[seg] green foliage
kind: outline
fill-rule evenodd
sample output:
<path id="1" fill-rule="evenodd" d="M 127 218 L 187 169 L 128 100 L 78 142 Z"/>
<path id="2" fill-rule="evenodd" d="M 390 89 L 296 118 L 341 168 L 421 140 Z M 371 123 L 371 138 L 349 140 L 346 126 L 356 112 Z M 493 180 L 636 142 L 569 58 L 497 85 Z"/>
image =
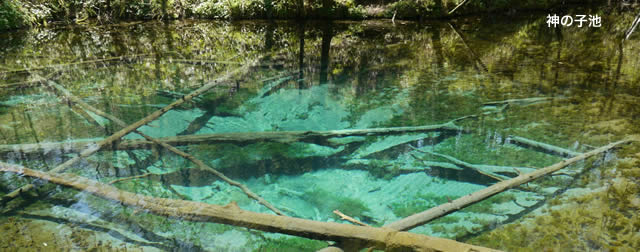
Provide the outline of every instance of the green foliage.
<path id="1" fill-rule="evenodd" d="M 394 16 L 399 19 L 413 19 L 441 17 L 456 5 L 458 1 L 446 0 L 385 0 L 381 1 L 365 0 L 327 0 L 323 1 L 285 0 L 142 0 L 135 1 L 117 0 L 29 0 L 23 1 L 7 0 L 0 3 L 0 30 L 9 29 L 35 24 L 46 24 L 53 21 L 61 21 L 71 23 L 81 23 L 94 18 L 100 21 L 116 21 L 128 19 L 171 19 L 196 17 L 201 18 L 230 19 L 254 19 L 258 18 L 275 19 L 290 19 L 294 18 L 315 19 L 319 18 L 334 19 L 360 19 L 382 17 L 390 18 Z M 484 1 L 472 1 L 459 10 L 456 14 L 499 11 L 514 9 L 513 1 L 506 0 L 496 1 Z M 517 8 L 527 9 L 552 7 L 561 1 L 557 0 L 536 1 L 530 0 L 518 4 Z M 366 9 L 372 7 L 378 10 L 372 11 Z"/>
<path id="2" fill-rule="evenodd" d="M 417 19 L 421 17 L 426 13 L 432 13 L 434 6 L 434 1 L 430 0 L 401 0 L 394 3 L 390 4 L 387 10 L 386 16 L 391 17 L 395 15 L 396 18 L 403 19 Z"/>
<path id="3" fill-rule="evenodd" d="M 7 0 L 0 3 L 0 30 L 13 29 L 21 27 L 25 25 L 24 14 L 20 11 L 18 6 L 11 0 Z"/>

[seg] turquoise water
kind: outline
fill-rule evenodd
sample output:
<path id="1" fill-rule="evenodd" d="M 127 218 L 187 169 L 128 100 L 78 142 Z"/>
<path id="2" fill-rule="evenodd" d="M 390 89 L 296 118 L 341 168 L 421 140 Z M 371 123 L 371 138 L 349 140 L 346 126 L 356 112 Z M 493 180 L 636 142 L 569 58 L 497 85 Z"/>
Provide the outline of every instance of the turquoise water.
<path id="1" fill-rule="evenodd" d="M 638 57 L 637 37 L 623 43 L 603 29 L 549 29 L 542 13 L 504 20 L 493 18 L 462 20 L 450 23 L 426 23 L 379 21 L 321 23 L 184 21 L 180 22 L 136 22 L 113 25 L 71 26 L 12 32 L 0 35 L 0 87 L 0 161 L 46 172 L 122 128 L 108 119 L 75 105 L 37 80 L 44 78 L 61 85 L 86 103 L 131 124 L 221 76 L 242 68 L 209 92 L 168 112 L 138 130 L 160 140 L 190 136 L 235 136 L 230 140 L 177 141 L 171 144 L 244 185 L 289 216 L 327 222 L 345 222 L 331 212 L 335 209 L 373 226 L 381 226 L 495 184 L 496 179 L 424 151 L 438 152 L 471 164 L 500 166 L 492 173 L 504 179 L 516 176 L 515 166 L 525 173 L 560 161 L 563 157 L 513 142 L 511 136 L 519 136 L 581 153 L 638 132 Z M 118 248 L 136 250 L 278 251 L 322 248 L 328 243 L 213 223 L 200 223 L 158 216 L 65 187 L 4 172 L 0 177 L 0 194 L 6 194 L 28 183 L 35 183 L 38 189 L 3 204 L 0 223 L 11 239 L 0 238 L 0 248 L 67 249 Z M 273 213 L 238 189 L 181 157 L 158 146 L 141 145 L 126 148 L 109 145 L 65 171 L 143 195 L 225 205 L 235 201 L 244 210 Z M 634 155 L 626 152 L 602 162 L 590 160 L 568 167 L 564 175 L 541 179 L 524 190 L 512 190 L 410 231 L 417 233 L 465 241 L 505 224 L 523 222 L 523 217 L 537 215 L 553 197 L 599 190 L 600 175 L 613 167 L 612 160 Z M 417 132 L 312 137 L 300 139 L 258 138 L 260 132 L 282 132 L 284 137 L 295 131 L 328 131 L 432 125 L 453 121 L 461 129 Z M 133 132 L 124 137 L 121 144 L 143 139 Z M 42 148 L 28 149 L 25 144 L 42 143 Z"/>

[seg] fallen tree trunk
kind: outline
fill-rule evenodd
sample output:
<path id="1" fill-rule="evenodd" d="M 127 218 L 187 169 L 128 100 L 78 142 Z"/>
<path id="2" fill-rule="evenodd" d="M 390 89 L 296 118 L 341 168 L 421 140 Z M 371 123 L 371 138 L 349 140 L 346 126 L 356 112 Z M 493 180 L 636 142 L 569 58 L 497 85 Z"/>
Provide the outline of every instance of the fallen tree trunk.
<path id="1" fill-rule="evenodd" d="M 432 155 L 443 158 L 458 166 L 474 170 L 482 174 L 493 178 L 497 180 L 503 180 L 510 178 L 497 173 L 504 173 L 511 174 L 515 176 L 519 175 L 522 172 L 531 172 L 536 170 L 528 167 L 521 167 L 499 166 L 493 165 L 473 164 L 460 160 L 448 155 L 437 153 L 430 151 L 421 150 L 417 148 L 410 145 L 411 148 L 419 152 Z"/>
<path id="2" fill-rule="evenodd" d="M 410 216 L 392 223 L 384 226 L 392 229 L 405 231 L 425 224 L 435 219 L 456 211 L 506 190 L 512 188 L 516 187 L 557 171 L 574 163 L 607 151 L 615 147 L 636 140 L 627 139 L 618 141 L 557 163 L 530 173 L 523 174 L 511 179 L 502 181 L 486 188 L 467 195 L 452 201 L 416 214 Z"/>
<path id="3" fill-rule="evenodd" d="M 524 106 L 541 103 L 550 101 L 554 99 L 553 97 L 534 97 L 530 98 L 514 99 L 510 99 L 499 101 L 492 101 L 483 103 L 484 106 L 495 106 L 507 104 L 514 104 L 522 106 Z"/>
<path id="4" fill-rule="evenodd" d="M 368 246 L 389 251 L 496 251 L 488 248 L 466 244 L 451 240 L 398 231 L 387 228 L 378 228 L 346 224 L 321 222 L 290 217 L 259 213 L 242 210 L 234 203 L 222 206 L 189 201 L 151 197 L 124 191 L 102 183 L 72 174 L 59 174 L 49 173 L 33 170 L 17 165 L 0 162 L 0 172 L 10 172 L 40 179 L 90 193 L 99 197 L 117 202 L 126 205 L 141 208 L 157 215 L 178 218 L 190 221 L 219 223 L 271 232 L 275 232 L 320 240 L 349 241 L 360 246 Z"/>
<path id="5" fill-rule="evenodd" d="M 556 146 L 536 141 L 528 139 L 523 137 L 513 136 L 509 136 L 506 141 L 507 143 L 511 143 L 528 147 L 535 149 L 541 150 L 548 153 L 565 157 L 574 157 L 582 154 L 582 153 L 570 150 Z"/>
<path id="6" fill-rule="evenodd" d="M 220 133 L 197 135 L 184 135 L 160 138 L 156 138 L 158 141 L 175 146 L 208 143 L 236 143 L 240 144 L 267 141 L 285 143 L 291 143 L 300 141 L 313 142 L 330 138 L 334 138 L 350 136 L 385 135 L 408 133 L 411 132 L 456 131 L 462 129 L 452 123 L 446 123 L 444 124 L 419 126 L 411 127 L 401 127 L 358 129 L 337 130 L 327 131 L 283 131 L 261 132 L 240 132 Z M 40 152 L 47 152 L 51 150 L 60 149 L 75 151 L 84 149 L 91 146 L 97 145 L 101 141 L 91 140 L 82 140 L 84 141 L 26 144 L 0 145 L 0 153 L 18 152 L 26 154 Z M 112 145 L 102 146 L 106 150 L 126 150 L 147 148 L 155 143 L 147 140 L 139 139 L 137 140 L 124 140 Z"/>

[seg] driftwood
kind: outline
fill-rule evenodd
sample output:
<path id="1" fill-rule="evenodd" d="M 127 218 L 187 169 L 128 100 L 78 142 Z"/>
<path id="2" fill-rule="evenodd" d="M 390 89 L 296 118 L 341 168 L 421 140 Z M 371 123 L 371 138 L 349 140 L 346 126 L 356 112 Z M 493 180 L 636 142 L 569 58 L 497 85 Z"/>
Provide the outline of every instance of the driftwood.
<path id="1" fill-rule="evenodd" d="M 530 147 L 534 149 L 538 149 L 551 154 L 558 155 L 564 157 L 574 157 L 582 154 L 582 153 L 570 150 L 560 147 L 540 142 L 528 139 L 523 137 L 513 136 L 509 136 L 506 141 L 506 142 L 524 146 Z"/>
<path id="2" fill-rule="evenodd" d="M 197 89 L 186 96 L 168 105 L 161 109 L 156 111 L 144 118 L 124 128 L 105 139 L 91 146 L 84 150 L 77 156 L 61 164 L 48 172 L 55 173 L 62 172 L 69 167 L 81 160 L 95 153 L 105 146 L 109 145 L 138 128 L 156 119 L 168 111 L 193 98 L 203 93 L 216 86 L 220 82 L 227 79 L 234 74 L 248 66 L 245 66 L 237 69 L 218 79 Z M 0 199 L 0 202 L 5 202 L 16 197 L 21 193 L 31 190 L 35 186 L 32 184 L 28 184 L 6 195 Z"/>
<path id="3" fill-rule="evenodd" d="M 462 129 L 451 122 L 443 124 L 407 127 L 372 128 L 366 129 L 354 129 L 323 131 L 284 131 L 262 132 L 240 132 L 220 133 L 197 135 L 187 135 L 157 138 L 158 141 L 175 146 L 209 143 L 235 143 L 239 144 L 266 141 L 285 143 L 291 143 L 300 141 L 311 142 L 333 138 L 352 136 L 387 135 L 415 132 L 450 131 L 457 131 Z M 27 154 L 29 153 L 46 152 L 56 149 L 62 149 L 75 151 L 82 150 L 100 143 L 102 141 L 89 140 L 62 143 L 58 142 L 54 143 L 21 144 L 5 145 L 0 145 L 0 153 L 19 152 Z M 103 146 L 103 150 L 126 150 L 147 148 L 154 144 L 152 141 L 140 139 L 138 140 L 123 140 L 111 145 Z"/>
<path id="4" fill-rule="evenodd" d="M 500 182 L 481 190 L 462 197 L 441 205 L 413 215 L 384 226 L 392 229 L 405 231 L 427 223 L 435 219 L 456 211 L 506 190 L 512 188 L 516 187 L 552 173 L 577 162 L 607 151 L 620 145 L 628 143 L 636 140 L 627 139 L 618 141 L 574 157 L 535 171 L 530 173 L 522 174 L 514 178 Z"/>
<path id="5" fill-rule="evenodd" d="M 10 172 L 40 179 L 86 192 L 105 199 L 114 201 L 129 206 L 138 207 L 157 215 L 178 218 L 190 221 L 220 223 L 260 230 L 268 232 L 275 232 L 320 240 L 348 241 L 359 247 L 373 247 L 390 251 L 404 251 L 408 250 L 421 251 L 496 251 L 488 248 L 461 243 L 456 241 L 394 230 L 387 228 L 378 228 L 346 224 L 321 222 L 290 217 L 259 213 L 242 210 L 233 202 L 224 206 L 203 203 L 146 196 L 120 190 L 112 186 L 72 174 L 49 173 L 33 170 L 17 165 L 0 162 L 0 172 Z"/>

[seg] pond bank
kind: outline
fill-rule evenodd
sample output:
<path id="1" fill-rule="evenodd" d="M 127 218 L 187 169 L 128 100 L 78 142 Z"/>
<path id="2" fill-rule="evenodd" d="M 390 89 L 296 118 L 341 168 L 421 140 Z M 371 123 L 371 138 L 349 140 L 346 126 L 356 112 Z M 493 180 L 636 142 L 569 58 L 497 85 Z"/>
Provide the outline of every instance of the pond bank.
<path id="1" fill-rule="evenodd" d="M 584 6 L 586 1 L 567 1 L 555 0 L 533 1 L 518 1 L 516 5 L 511 1 L 490 1 L 420 0 L 385 0 L 381 1 L 361 0 L 283 1 L 233 0 L 226 1 L 192 0 L 106 1 L 87 0 L 75 1 L 27 1 L 7 0 L 0 4 L 0 30 L 39 26 L 46 26 L 51 23 L 83 23 L 89 20 L 95 20 L 101 23 L 131 20 L 170 19 L 183 19 L 187 18 L 232 20 L 245 19 L 323 19 L 346 20 L 379 19 L 377 18 L 413 20 L 447 18 L 464 15 L 482 14 L 498 12 L 513 15 L 520 11 L 543 10 L 569 8 L 573 4 Z M 589 0 L 587 4 L 597 4 L 600 2 Z"/>

